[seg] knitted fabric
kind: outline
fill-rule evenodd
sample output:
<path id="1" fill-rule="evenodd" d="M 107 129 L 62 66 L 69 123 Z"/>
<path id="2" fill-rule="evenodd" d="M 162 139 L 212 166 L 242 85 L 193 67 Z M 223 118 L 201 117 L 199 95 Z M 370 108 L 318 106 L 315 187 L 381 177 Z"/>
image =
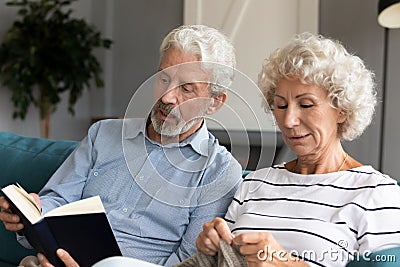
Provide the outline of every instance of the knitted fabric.
<path id="1" fill-rule="evenodd" d="M 247 262 L 243 256 L 239 252 L 237 246 L 229 246 L 226 242 L 221 240 L 220 243 L 220 252 L 215 256 L 209 256 L 204 254 L 200 252 L 193 255 L 189 258 L 180 263 L 172 266 L 174 267 L 212 267 L 216 266 L 221 267 L 248 267 Z"/>
<path id="2" fill-rule="evenodd" d="M 38 260 L 36 256 L 30 255 L 31 256 L 26 256 L 26 257 L 22 259 L 18 266 L 19 267 L 41 267 Z"/>

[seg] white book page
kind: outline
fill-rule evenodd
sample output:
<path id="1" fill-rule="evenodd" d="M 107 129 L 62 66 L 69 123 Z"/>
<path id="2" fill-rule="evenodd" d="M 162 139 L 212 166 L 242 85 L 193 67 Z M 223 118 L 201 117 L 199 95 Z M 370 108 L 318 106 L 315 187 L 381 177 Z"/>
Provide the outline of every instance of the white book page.
<path id="1" fill-rule="evenodd" d="M 100 213 L 105 212 L 103 205 L 99 196 L 95 196 L 89 198 L 80 200 L 75 202 L 69 203 L 60 207 L 54 209 L 48 212 L 43 216 L 45 217 L 55 216 L 74 215 L 83 214 L 96 213 Z"/>
<path id="2" fill-rule="evenodd" d="M 2 189 L 2 190 L 7 196 L 18 208 L 32 224 L 33 224 L 41 220 L 42 218 L 40 211 L 33 200 L 31 196 L 27 193 L 22 188 L 15 185 L 10 185 L 8 186 Z"/>

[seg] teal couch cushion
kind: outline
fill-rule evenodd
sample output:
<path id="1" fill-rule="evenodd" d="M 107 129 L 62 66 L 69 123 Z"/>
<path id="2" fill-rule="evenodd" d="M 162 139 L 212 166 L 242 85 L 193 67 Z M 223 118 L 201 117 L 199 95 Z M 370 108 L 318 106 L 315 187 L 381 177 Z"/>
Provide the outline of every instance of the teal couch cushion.
<path id="1" fill-rule="evenodd" d="M 23 186 L 28 192 L 38 192 L 45 184 L 51 176 L 61 164 L 75 148 L 79 142 L 66 140 L 56 140 L 28 137 L 6 132 L 0 132 L 0 187 L 17 182 Z M 0 226 L 0 266 L 7 266 L 4 264 L 9 263 L 16 266 L 22 258 L 28 255 L 36 254 L 35 251 L 23 248 L 16 240 L 15 234 L 5 230 L 3 223 Z"/>
<path id="2" fill-rule="evenodd" d="M 353 261 L 346 265 L 346 267 L 396 267 L 400 266 L 400 247 L 390 248 L 392 249 L 381 250 L 367 255 L 361 256 L 360 255 L 359 259 Z"/>

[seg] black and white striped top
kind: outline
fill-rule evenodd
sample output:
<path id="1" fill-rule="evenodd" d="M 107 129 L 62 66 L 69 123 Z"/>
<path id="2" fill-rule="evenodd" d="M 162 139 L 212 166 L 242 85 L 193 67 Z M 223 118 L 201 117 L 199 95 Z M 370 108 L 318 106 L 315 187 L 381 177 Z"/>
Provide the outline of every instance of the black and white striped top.
<path id="1" fill-rule="evenodd" d="M 311 266 L 345 266 L 357 251 L 361 256 L 368 257 L 370 251 L 375 251 L 400 245 L 400 189 L 395 180 L 377 171 L 370 166 L 363 166 L 345 171 L 323 174 L 303 175 L 290 172 L 284 169 L 283 165 L 259 170 L 248 175 L 237 192 L 233 201 L 229 208 L 225 218 L 231 230 L 235 234 L 252 231 L 269 231 L 286 250 L 303 259 Z"/>

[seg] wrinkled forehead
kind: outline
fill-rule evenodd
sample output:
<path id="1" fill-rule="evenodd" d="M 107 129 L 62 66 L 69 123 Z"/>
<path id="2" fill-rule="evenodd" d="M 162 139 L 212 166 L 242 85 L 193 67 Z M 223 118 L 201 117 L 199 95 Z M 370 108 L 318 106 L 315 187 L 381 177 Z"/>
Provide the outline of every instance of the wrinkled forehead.
<path id="1" fill-rule="evenodd" d="M 203 63 L 198 61 L 193 62 L 189 62 L 176 65 L 165 68 L 163 68 L 160 65 L 159 75 L 170 80 L 170 82 L 175 81 L 181 83 L 189 83 L 204 82 L 208 83 L 212 82 L 212 70 L 206 69 Z"/>

